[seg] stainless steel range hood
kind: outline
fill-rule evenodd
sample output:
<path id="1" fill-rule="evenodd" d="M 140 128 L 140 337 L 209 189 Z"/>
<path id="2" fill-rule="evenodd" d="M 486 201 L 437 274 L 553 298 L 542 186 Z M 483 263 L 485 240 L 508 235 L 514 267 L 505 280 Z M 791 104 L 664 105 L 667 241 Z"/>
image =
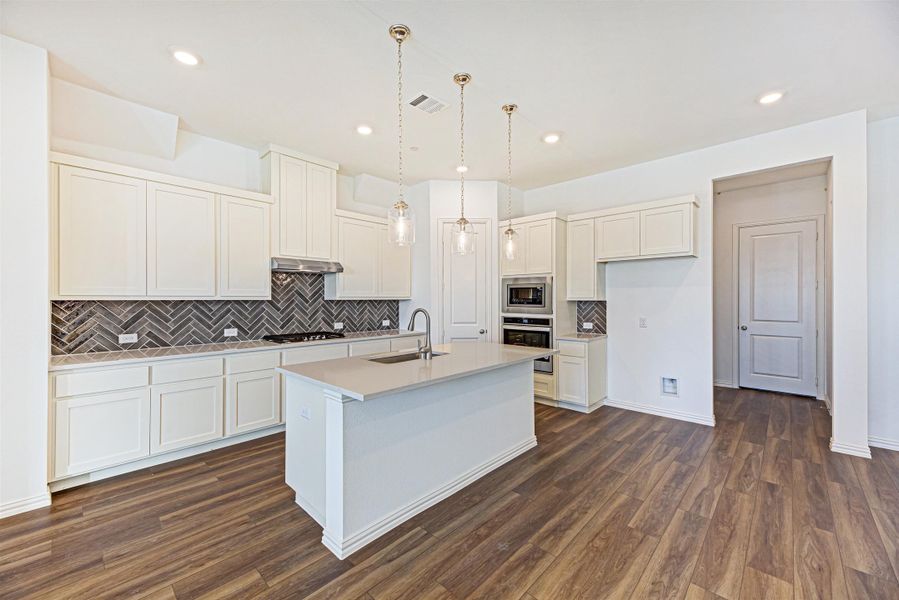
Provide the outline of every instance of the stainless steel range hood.
<path id="1" fill-rule="evenodd" d="M 271 270 L 274 272 L 296 272 L 319 273 L 339 273 L 344 271 L 343 267 L 339 262 L 325 261 L 320 260 L 273 257 L 271 260 Z"/>

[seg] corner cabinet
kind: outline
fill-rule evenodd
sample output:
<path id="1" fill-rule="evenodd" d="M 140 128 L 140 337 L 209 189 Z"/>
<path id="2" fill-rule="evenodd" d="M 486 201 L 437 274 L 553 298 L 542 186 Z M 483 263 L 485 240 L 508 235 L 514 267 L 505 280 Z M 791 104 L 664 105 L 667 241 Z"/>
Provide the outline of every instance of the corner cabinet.
<path id="1" fill-rule="evenodd" d="M 225 298 L 270 299 L 270 196 L 53 152 L 51 156 L 51 299 L 206 299 Z"/>
<path id="2" fill-rule="evenodd" d="M 333 243 L 336 203 L 336 182 L 337 164 L 307 156 L 285 148 L 271 146 L 262 154 L 263 168 L 263 180 L 268 183 L 275 202 L 271 241 L 271 256 L 290 258 L 306 258 L 318 260 L 333 260 Z"/>
<path id="3" fill-rule="evenodd" d="M 336 259 L 344 268 L 343 273 L 325 274 L 325 299 L 405 299 L 411 297 L 411 248 L 391 245 L 388 240 L 386 219 L 338 210 L 337 221 Z"/>

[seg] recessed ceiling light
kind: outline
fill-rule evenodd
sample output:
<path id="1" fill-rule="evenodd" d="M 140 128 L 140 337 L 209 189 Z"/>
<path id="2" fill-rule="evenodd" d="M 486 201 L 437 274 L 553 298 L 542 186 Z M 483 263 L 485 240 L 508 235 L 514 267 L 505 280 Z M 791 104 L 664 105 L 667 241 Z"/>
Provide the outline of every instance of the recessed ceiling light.
<path id="1" fill-rule="evenodd" d="M 182 48 L 171 47 L 169 49 L 173 57 L 180 63 L 187 66 L 197 66 L 201 61 L 199 56 L 194 53 Z"/>
<path id="2" fill-rule="evenodd" d="M 372 134 L 373 130 L 370 126 L 366 125 L 362 124 L 364 125 L 359 125 L 357 128 L 357 132 L 361 135 L 366 136 Z"/>
<path id="3" fill-rule="evenodd" d="M 544 142 L 549 144 L 553 144 L 557 143 L 560 139 L 560 134 L 556 133 L 549 133 L 542 138 Z"/>
<path id="4" fill-rule="evenodd" d="M 784 92 L 780 91 L 773 91 L 766 93 L 759 98 L 758 102 L 763 105 L 769 105 L 778 102 L 784 96 Z"/>
<path id="5" fill-rule="evenodd" d="M 459 165 L 458 167 L 457 165 L 456 171 L 460 173 L 464 173 L 468 171 L 468 167 L 465 165 Z"/>

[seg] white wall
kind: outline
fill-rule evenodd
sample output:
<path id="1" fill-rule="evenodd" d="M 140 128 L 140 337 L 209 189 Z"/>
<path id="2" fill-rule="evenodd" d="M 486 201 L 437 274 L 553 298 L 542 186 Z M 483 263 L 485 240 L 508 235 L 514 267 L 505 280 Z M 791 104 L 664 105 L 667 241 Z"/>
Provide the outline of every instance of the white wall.
<path id="1" fill-rule="evenodd" d="M 0 35 L 0 233 L 0 517 L 50 504 L 47 486 L 47 420 L 49 337 L 48 281 L 49 183 L 48 58 L 46 50 Z"/>
<path id="2" fill-rule="evenodd" d="M 797 217 L 825 215 L 827 178 L 823 175 L 796 180 L 744 188 L 719 193 L 714 196 L 714 273 L 713 277 L 714 309 L 714 377 L 716 384 L 735 387 L 737 383 L 736 371 L 737 367 L 733 350 L 736 334 L 734 307 L 735 298 L 733 261 L 734 225 L 739 224 L 767 222 Z M 822 331 L 820 342 L 823 350 L 825 338 Z M 824 367 L 822 355 L 820 370 L 823 374 Z M 823 314 L 821 324 L 823 330 Z"/>
<path id="3" fill-rule="evenodd" d="M 868 236 L 869 264 L 869 430 L 871 444 L 899 451 L 899 233 L 899 135 L 899 117 L 870 123 L 868 129 L 868 149 L 869 213 Z"/>
<path id="4" fill-rule="evenodd" d="M 692 193 L 699 197 L 700 258 L 666 259 L 610 264 L 607 269 L 610 399 L 633 407 L 711 422 L 713 417 L 712 294 L 712 180 L 832 156 L 834 205 L 833 262 L 834 301 L 833 352 L 834 449 L 867 454 L 867 212 L 866 113 L 860 111 L 525 192 L 524 203 L 527 214 L 554 210 L 570 213 Z M 681 394 L 677 400 L 660 397 L 658 380 L 662 375 L 680 378 Z M 638 318 L 647 317 L 649 328 L 638 329 Z"/>

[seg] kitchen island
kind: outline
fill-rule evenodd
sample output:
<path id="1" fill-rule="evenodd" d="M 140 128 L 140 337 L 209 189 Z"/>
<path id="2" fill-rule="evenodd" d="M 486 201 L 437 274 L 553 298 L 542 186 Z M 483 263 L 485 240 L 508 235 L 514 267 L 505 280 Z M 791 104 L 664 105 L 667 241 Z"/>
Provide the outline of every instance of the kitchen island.
<path id="1" fill-rule="evenodd" d="M 435 347 L 433 360 L 425 360 L 409 352 L 322 361 L 281 367 L 286 386 L 286 482 L 296 493 L 296 502 L 324 528 L 322 542 L 341 560 L 415 515 L 536 445 L 533 410 L 533 360 L 557 351 L 489 343 L 454 343 Z"/>

